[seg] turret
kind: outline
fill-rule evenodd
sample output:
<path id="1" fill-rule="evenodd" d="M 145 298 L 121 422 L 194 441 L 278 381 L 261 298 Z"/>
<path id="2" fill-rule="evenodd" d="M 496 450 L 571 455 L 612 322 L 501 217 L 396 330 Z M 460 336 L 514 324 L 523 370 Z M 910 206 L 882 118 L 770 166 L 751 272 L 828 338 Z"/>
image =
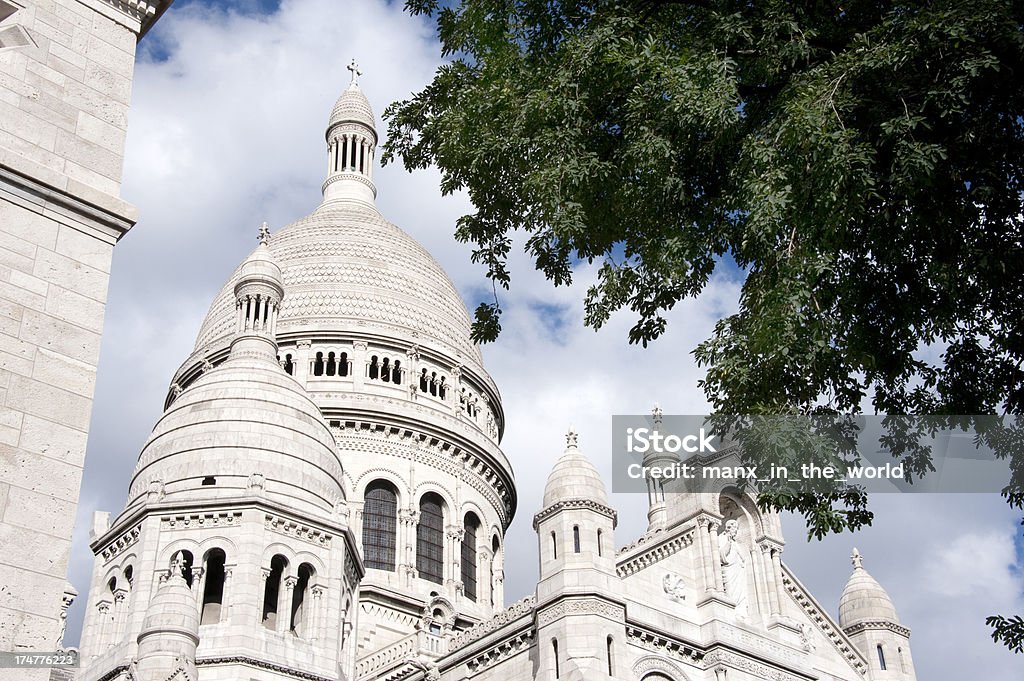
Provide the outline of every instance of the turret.
<path id="1" fill-rule="evenodd" d="M 350 84 L 337 101 L 332 111 L 326 131 L 326 138 L 328 150 L 328 172 L 323 187 L 324 201 L 351 200 L 373 204 L 376 196 L 376 188 L 372 181 L 377 139 L 373 112 L 369 102 L 359 87 L 357 78 L 361 73 L 354 61 L 347 67 L 351 73 Z"/>
<path id="2" fill-rule="evenodd" d="M 840 599 L 839 610 L 839 624 L 868 661 L 872 681 L 916 681 L 909 643 L 910 630 L 901 624 L 892 601 L 884 589 L 863 567 L 863 558 L 855 547 L 851 558 L 854 568 Z"/>
<path id="3" fill-rule="evenodd" d="M 269 249 L 270 233 L 265 221 L 259 229 L 259 246 L 241 266 L 238 280 L 234 288 L 236 311 L 235 336 L 231 345 L 232 357 L 248 355 L 276 361 L 277 346 L 276 339 L 276 324 L 284 294 L 281 271 Z"/>
<path id="4" fill-rule="evenodd" d="M 541 664 L 552 678 L 581 679 L 609 678 L 613 671 L 614 649 L 624 641 L 624 621 L 615 622 L 625 615 L 618 594 L 622 587 L 616 574 L 614 532 L 618 515 L 609 505 L 605 487 L 598 472 L 578 448 L 577 434 L 570 429 L 565 451 L 555 464 L 544 489 L 542 510 L 534 517 L 534 528 L 539 537 L 540 579 L 537 588 L 537 602 Z"/>
<path id="5" fill-rule="evenodd" d="M 138 637 L 138 652 L 135 676 L 139 681 L 165 681 L 172 678 L 183 681 L 194 681 L 198 678 L 196 668 L 196 651 L 199 640 L 199 617 L 195 596 L 184 579 L 185 564 L 180 553 L 175 556 L 168 578 L 159 585 L 147 608 L 141 631 Z"/>

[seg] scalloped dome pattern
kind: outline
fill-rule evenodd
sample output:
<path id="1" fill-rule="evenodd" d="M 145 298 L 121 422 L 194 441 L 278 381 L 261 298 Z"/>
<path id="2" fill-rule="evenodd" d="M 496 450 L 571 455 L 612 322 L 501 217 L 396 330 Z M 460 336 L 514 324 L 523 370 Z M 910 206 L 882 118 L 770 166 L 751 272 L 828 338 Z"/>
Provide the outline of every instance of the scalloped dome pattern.
<path id="1" fill-rule="evenodd" d="M 300 329 L 339 331 L 371 326 L 384 327 L 384 333 L 421 345 L 427 345 L 482 365 L 480 350 L 470 339 L 471 319 L 460 295 L 438 262 L 413 238 L 386 220 L 373 208 L 354 202 L 334 202 L 321 205 L 314 213 L 278 231 L 271 239 L 270 250 L 282 272 L 285 295 L 278 321 L 278 334 Z M 228 344 L 235 328 L 234 289 L 241 269 L 235 271 L 214 301 L 200 329 L 195 349 Z"/>
<path id="2" fill-rule="evenodd" d="M 343 92 L 336 102 L 329 119 L 328 130 L 337 123 L 356 122 L 366 125 L 375 131 L 374 113 L 368 100 L 356 84 L 352 84 Z"/>

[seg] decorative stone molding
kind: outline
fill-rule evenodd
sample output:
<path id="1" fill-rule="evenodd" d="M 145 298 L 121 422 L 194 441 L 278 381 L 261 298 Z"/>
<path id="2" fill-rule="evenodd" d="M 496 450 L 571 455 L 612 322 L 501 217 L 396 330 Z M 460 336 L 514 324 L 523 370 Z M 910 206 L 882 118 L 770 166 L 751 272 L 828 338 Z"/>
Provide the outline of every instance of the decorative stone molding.
<path id="1" fill-rule="evenodd" d="M 670 571 L 664 574 L 662 581 L 663 592 L 674 602 L 680 602 L 685 600 L 685 594 L 686 588 L 684 578 L 677 573 Z"/>
<path id="2" fill-rule="evenodd" d="M 713 669 L 720 665 L 746 672 L 754 678 L 770 681 L 808 681 L 816 677 L 795 674 L 728 650 L 719 648 L 704 654 L 703 661 L 706 669 Z"/>
<path id="3" fill-rule="evenodd" d="M 538 613 L 537 618 L 538 628 L 566 616 L 579 615 L 595 615 L 622 622 L 625 616 L 625 610 L 623 606 L 596 598 L 574 598 L 560 601 Z"/>
<path id="4" fill-rule="evenodd" d="M 626 636 L 628 643 L 655 653 L 662 657 L 682 661 L 688 664 L 693 664 L 702 659 L 703 653 L 698 648 L 685 642 L 635 625 L 626 624 Z"/>
<path id="5" fill-rule="evenodd" d="M 275 532 L 287 536 L 299 539 L 306 542 L 327 548 L 330 547 L 332 536 L 318 529 L 310 527 L 282 517 L 266 514 L 265 519 L 265 528 Z"/>
<path id="6" fill-rule="evenodd" d="M 117 537 L 101 550 L 101 554 L 104 560 L 108 561 L 124 551 L 137 542 L 141 533 L 141 524 L 133 527 L 127 530 Z"/>
<path id="7" fill-rule="evenodd" d="M 244 665 L 275 672 L 287 678 L 301 679 L 305 681 L 336 681 L 336 677 L 327 677 L 300 670 L 293 666 L 286 666 L 273 663 L 269 661 L 247 656 L 232 656 L 228 657 L 220 657 L 200 658 L 196 660 L 196 666 L 240 665 Z"/>
<path id="8" fill-rule="evenodd" d="M 198 527 L 212 527 L 237 526 L 241 523 L 242 511 L 206 513 L 197 513 L 185 515 L 165 516 L 160 517 L 160 526 L 162 530 L 173 530 L 190 529 Z"/>
<path id="9" fill-rule="evenodd" d="M 616 568 L 617 575 L 621 578 L 627 577 L 655 564 L 693 544 L 695 531 L 691 529 L 661 543 L 653 544 L 649 548 L 618 564 Z M 650 538 L 645 542 L 637 542 L 620 552 L 620 556 L 629 550 L 650 542 Z M 658 539 L 662 539 L 662 531 L 655 534 Z"/>
<path id="10" fill-rule="evenodd" d="M 569 499 L 557 502 L 537 513 L 534 518 L 533 527 L 536 530 L 542 521 L 563 510 L 578 510 L 580 509 L 594 511 L 611 519 L 613 523 L 613 529 L 617 523 L 617 512 L 613 509 L 605 505 L 589 499 Z"/>
<path id="11" fill-rule="evenodd" d="M 363 573 L 360 569 L 352 552 L 346 549 L 345 555 L 344 572 L 344 576 L 347 588 L 354 591 L 358 586 L 361 581 Z"/>
<path id="12" fill-rule="evenodd" d="M 862 657 L 833 623 L 816 605 L 805 591 L 795 580 L 789 571 L 784 567 L 781 577 L 786 590 L 792 599 L 804 612 L 809 619 L 818 627 L 844 659 L 862 676 L 867 673 L 867 667 Z"/>
<path id="13" fill-rule="evenodd" d="M 686 681 L 689 677 L 680 666 L 673 662 L 663 658 L 655 656 L 648 655 L 640 658 L 632 665 L 633 678 L 642 678 L 647 674 L 653 672 L 657 672 L 675 679 L 678 681 Z"/>
<path id="14" fill-rule="evenodd" d="M 909 628 L 892 622 L 884 621 L 865 621 L 850 626 L 843 629 L 844 633 L 848 635 L 852 635 L 861 631 L 870 630 L 888 630 L 904 637 L 909 638 L 911 633 Z"/>
<path id="15" fill-rule="evenodd" d="M 467 662 L 468 673 L 470 677 L 474 676 L 531 647 L 534 643 L 535 633 L 531 630 L 526 630 L 518 634 L 500 641 L 474 657 Z"/>
<path id="16" fill-rule="evenodd" d="M 449 650 L 454 651 L 459 649 L 474 641 L 479 639 L 488 634 L 499 629 L 509 623 L 531 613 L 536 603 L 535 597 L 529 596 L 513 604 L 490 619 L 484 621 L 470 628 L 457 633 L 450 639 Z"/>

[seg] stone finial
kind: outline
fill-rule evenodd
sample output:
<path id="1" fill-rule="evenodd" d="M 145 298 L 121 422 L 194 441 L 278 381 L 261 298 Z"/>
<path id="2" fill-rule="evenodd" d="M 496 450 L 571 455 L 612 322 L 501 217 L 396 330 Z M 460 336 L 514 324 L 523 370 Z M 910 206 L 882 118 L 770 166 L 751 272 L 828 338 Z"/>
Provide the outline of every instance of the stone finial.
<path id="1" fill-rule="evenodd" d="M 260 244 L 267 245 L 269 246 L 270 238 L 270 230 L 267 222 L 265 221 L 261 223 L 258 233 L 258 240 Z"/>
<path id="2" fill-rule="evenodd" d="M 652 410 L 652 414 L 653 420 L 656 425 L 660 425 L 662 423 L 663 415 L 663 411 L 658 403 L 655 404 Z"/>
<path id="3" fill-rule="evenodd" d="M 182 552 L 178 551 L 174 555 L 172 559 L 170 568 L 172 577 L 184 577 L 185 565 Z"/>
<path id="4" fill-rule="evenodd" d="M 571 425 L 566 435 L 566 443 L 567 447 L 572 448 L 576 448 L 578 445 L 578 434 L 574 427 Z"/>
<path id="5" fill-rule="evenodd" d="M 358 85 L 357 78 L 363 74 L 359 69 L 357 62 L 353 59 L 349 65 L 345 68 L 350 71 L 351 75 L 350 85 Z"/>
<path id="6" fill-rule="evenodd" d="M 851 561 L 854 568 L 857 569 L 863 568 L 863 558 L 858 549 L 854 547 L 851 556 Z"/>

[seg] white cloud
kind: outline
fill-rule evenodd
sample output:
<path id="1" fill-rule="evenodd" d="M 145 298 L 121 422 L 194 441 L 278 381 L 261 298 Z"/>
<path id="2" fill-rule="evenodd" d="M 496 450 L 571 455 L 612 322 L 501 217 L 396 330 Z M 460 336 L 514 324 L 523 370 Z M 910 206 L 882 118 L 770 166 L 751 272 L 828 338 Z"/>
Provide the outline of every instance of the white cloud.
<path id="1" fill-rule="evenodd" d="M 179 362 L 189 354 L 199 323 L 220 286 L 254 244 L 256 226 L 265 219 L 276 229 L 308 213 L 317 204 L 324 163 L 323 129 L 331 107 L 349 77 L 344 66 L 355 56 L 365 74 L 361 82 L 379 117 L 387 102 L 403 98 L 429 81 L 438 60 L 430 26 L 401 12 L 401 2 L 292 0 L 269 18 L 210 12 L 195 4 L 171 8 L 148 39 L 167 59 L 137 65 L 123 195 L 139 207 L 142 221 L 116 248 L 94 416 L 70 576 L 82 595 L 72 614 L 68 640 L 77 639 L 91 564 L 86 538 L 93 509 L 119 511 L 138 452 L 161 409 L 168 381 Z M 508 555 L 535 556 L 535 539 L 531 525 L 548 471 L 563 448 L 565 429 L 572 423 L 581 434 L 581 446 L 610 481 L 610 414 L 645 412 L 657 401 L 667 413 L 703 413 L 708 406 L 696 383 L 702 375 L 689 352 L 710 333 L 715 320 L 736 307 L 737 283 L 715 278 L 702 299 L 681 303 L 670 315 L 669 334 L 645 350 L 626 344 L 630 313 L 619 313 L 599 333 L 582 327 L 582 295 L 596 270 L 582 265 L 572 286 L 554 290 L 520 253 L 512 255 L 513 291 L 503 297 L 505 330 L 499 343 L 484 348 L 487 366 L 499 386 L 508 419 L 503 447 L 516 469 L 520 498 L 518 516 L 507 538 Z M 996 611 L 1022 611 L 1019 576 L 1011 572 L 1014 519 L 999 499 L 961 497 L 952 502 L 929 496 L 877 498 L 878 522 L 864 533 L 805 544 L 798 521 L 787 518 L 787 561 L 833 611 L 849 571 L 847 555 L 855 541 L 867 557 L 872 574 L 892 593 L 905 623 L 914 628 L 913 649 L 921 679 L 971 678 L 969 660 L 983 660 L 988 679 L 1011 678 L 1014 659 L 988 641 L 983 616 Z M 407 173 L 391 165 L 376 173 L 380 211 L 430 249 L 464 293 L 484 285 L 482 268 L 469 263 L 469 248 L 453 241 L 454 220 L 469 208 L 465 196 L 439 197 L 437 172 Z M 644 497 L 612 495 L 621 512 L 617 541 L 623 546 L 646 526 Z M 508 601 L 533 590 L 536 560 L 517 560 L 507 571 Z M 538 310 L 559 310 L 558 325 Z"/>

